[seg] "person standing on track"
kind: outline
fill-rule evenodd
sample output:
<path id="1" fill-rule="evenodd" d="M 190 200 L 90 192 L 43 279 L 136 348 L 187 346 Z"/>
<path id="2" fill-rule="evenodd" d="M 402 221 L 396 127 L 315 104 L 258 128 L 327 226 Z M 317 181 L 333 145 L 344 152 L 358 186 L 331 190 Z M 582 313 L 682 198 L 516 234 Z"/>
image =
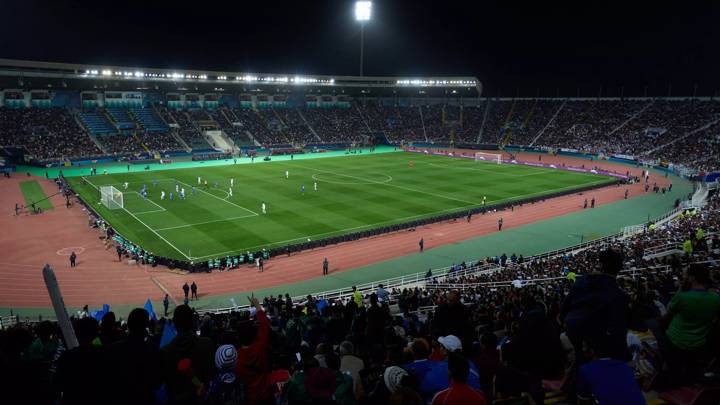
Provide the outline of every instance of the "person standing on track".
<path id="1" fill-rule="evenodd" d="M 500 219 L 499 217 L 498 224 L 498 231 L 502 231 L 502 229 L 504 221 L 502 217 Z"/>
<path id="2" fill-rule="evenodd" d="M 70 262 L 70 267 L 76 267 L 76 260 L 77 256 L 75 252 L 73 250 L 69 258 Z"/>
<path id="3" fill-rule="evenodd" d="M 595 199 L 594 196 L 591 200 L 591 208 L 595 208 Z"/>
<path id="4" fill-rule="evenodd" d="M 629 191 L 627 188 L 624 193 L 624 199 L 626 200 L 628 199 Z"/>
<path id="5" fill-rule="evenodd" d="M 325 257 L 323 261 L 323 275 L 328 275 L 329 273 L 329 263 L 327 257 Z"/>
<path id="6" fill-rule="evenodd" d="M 122 255 L 123 251 L 121 246 L 119 244 L 116 246 L 116 250 L 118 257 L 119 262 L 123 261 L 122 260 Z"/>
<path id="7" fill-rule="evenodd" d="M 190 287 L 191 291 L 191 299 L 197 300 L 198 298 L 197 290 L 198 288 L 194 280 Z"/>
<path id="8" fill-rule="evenodd" d="M 419 248 L 420 252 L 423 252 L 424 250 L 424 240 L 422 237 L 419 242 Z"/>
<path id="9" fill-rule="evenodd" d="M 189 299 L 188 298 L 190 288 L 186 281 L 182 288 L 184 293 L 185 300 Z"/>
<path id="10" fill-rule="evenodd" d="M 165 294 L 163 301 L 164 312 L 164 316 L 167 317 L 168 313 L 169 301 L 169 295 L 167 294 Z"/>
<path id="11" fill-rule="evenodd" d="M 583 209 L 587 209 L 588 205 L 588 201 L 586 197 L 584 200 Z"/>

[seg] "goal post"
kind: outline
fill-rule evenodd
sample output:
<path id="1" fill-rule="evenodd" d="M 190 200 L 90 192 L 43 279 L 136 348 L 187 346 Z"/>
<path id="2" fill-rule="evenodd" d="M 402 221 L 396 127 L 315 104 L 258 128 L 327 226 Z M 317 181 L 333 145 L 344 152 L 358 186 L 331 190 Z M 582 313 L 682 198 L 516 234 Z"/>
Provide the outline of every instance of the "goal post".
<path id="1" fill-rule="evenodd" d="M 114 187 L 112 186 L 100 186 L 101 199 L 101 203 L 109 209 L 124 209 L 124 204 L 123 193 Z"/>
<path id="2" fill-rule="evenodd" d="M 478 161 L 483 161 L 494 162 L 499 164 L 502 163 L 502 155 L 500 154 L 492 153 L 480 152 L 476 152 L 475 155 L 475 160 Z"/>

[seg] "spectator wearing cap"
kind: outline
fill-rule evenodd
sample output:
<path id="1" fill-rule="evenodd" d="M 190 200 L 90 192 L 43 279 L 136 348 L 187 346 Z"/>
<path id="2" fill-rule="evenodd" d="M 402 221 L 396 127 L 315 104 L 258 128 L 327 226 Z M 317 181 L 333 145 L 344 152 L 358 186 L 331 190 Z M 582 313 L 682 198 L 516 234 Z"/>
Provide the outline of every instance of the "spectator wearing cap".
<path id="1" fill-rule="evenodd" d="M 448 356 L 452 353 L 458 353 L 462 351 L 462 344 L 459 338 L 453 335 L 438 337 L 438 353 L 441 357 L 441 361 L 435 361 L 432 366 L 427 372 L 420 385 L 420 392 L 424 399 L 429 402 L 436 393 L 449 387 L 450 383 L 448 371 Z M 479 381 L 479 373 L 474 364 L 465 359 L 468 362 L 469 374 L 466 382 L 472 387 L 476 389 L 481 389 Z"/>
<path id="2" fill-rule="evenodd" d="M 450 382 L 450 386 L 446 389 L 439 392 L 435 395 L 432 401 L 432 405 L 462 405 L 466 404 L 483 405 L 487 404 L 484 394 L 480 390 L 472 388 L 467 382 L 470 370 L 468 361 L 458 353 L 451 353 L 448 358 L 448 371 Z"/>
<path id="3" fill-rule="evenodd" d="M 213 371 L 213 356 L 215 351 L 212 341 L 205 337 L 197 336 L 192 309 L 186 305 L 181 305 L 175 308 L 173 319 L 173 323 L 178 333 L 169 344 L 161 349 L 163 360 L 162 376 L 166 384 L 166 390 L 169 401 L 176 404 L 189 404 L 196 403 L 203 386 L 209 382 Z"/>
<path id="4" fill-rule="evenodd" d="M 396 366 L 391 366 L 386 368 L 383 374 L 383 380 L 388 391 L 392 396 L 397 390 L 403 386 L 402 381 L 404 377 L 408 376 L 408 372 L 404 369 L 400 367 Z"/>
<path id="5" fill-rule="evenodd" d="M 235 371 L 238 356 L 237 351 L 233 345 L 222 345 L 217 350 L 215 354 L 215 363 L 218 373 L 216 377 L 209 383 L 204 399 L 204 403 L 210 405 L 244 404 L 244 387 L 240 379 L 236 376 Z"/>

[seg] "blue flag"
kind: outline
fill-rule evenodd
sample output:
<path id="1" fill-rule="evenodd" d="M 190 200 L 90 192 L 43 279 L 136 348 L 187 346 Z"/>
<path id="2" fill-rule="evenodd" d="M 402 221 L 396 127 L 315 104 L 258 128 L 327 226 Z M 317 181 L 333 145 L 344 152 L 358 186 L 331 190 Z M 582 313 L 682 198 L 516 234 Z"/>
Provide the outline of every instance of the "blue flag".
<path id="1" fill-rule="evenodd" d="M 148 313 L 150 317 L 151 320 L 157 320 L 157 317 L 153 309 L 152 301 L 149 299 L 145 302 L 144 308 Z"/>
<path id="2" fill-rule="evenodd" d="M 164 325 L 163 332 L 161 338 L 159 347 L 162 348 L 171 342 L 177 334 L 177 332 L 173 324 L 170 320 L 167 320 Z"/>
<path id="3" fill-rule="evenodd" d="M 108 304 L 103 304 L 103 306 L 101 310 L 91 312 L 91 316 L 97 320 L 102 321 L 103 316 L 109 312 L 110 311 L 109 306 Z"/>

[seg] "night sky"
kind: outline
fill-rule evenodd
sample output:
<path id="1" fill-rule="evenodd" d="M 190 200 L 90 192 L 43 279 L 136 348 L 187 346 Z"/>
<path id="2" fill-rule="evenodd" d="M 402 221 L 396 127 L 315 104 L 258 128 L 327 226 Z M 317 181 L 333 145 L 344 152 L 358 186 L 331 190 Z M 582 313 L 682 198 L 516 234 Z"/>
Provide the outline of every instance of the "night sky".
<path id="1" fill-rule="evenodd" d="M 373 6 L 373 19 L 365 27 L 365 74 L 398 76 L 447 75 L 477 76 L 484 84 L 486 95 L 556 96 L 597 95 L 617 96 L 623 86 L 625 95 L 667 95 L 670 83 L 672 95 L 692 95 L 697 84 L 697 95 L 720 94 L 720 1 L 675 1 L 671 2 L 628 0 L 616 3 L 605 1 L 577 1 L 567 4 L 551 1 L 425 1 L 375 0 Z M 359 68 L 359 24 L 354 20 L 353 1 L 342 0 L 262 1 L 237 0 L 231 1 L 126 0 L 110 1 L 0 0 L 0 57 L 49 61 L 169 68 L 188 68 L 270 73 L 357 75 Z"/>

